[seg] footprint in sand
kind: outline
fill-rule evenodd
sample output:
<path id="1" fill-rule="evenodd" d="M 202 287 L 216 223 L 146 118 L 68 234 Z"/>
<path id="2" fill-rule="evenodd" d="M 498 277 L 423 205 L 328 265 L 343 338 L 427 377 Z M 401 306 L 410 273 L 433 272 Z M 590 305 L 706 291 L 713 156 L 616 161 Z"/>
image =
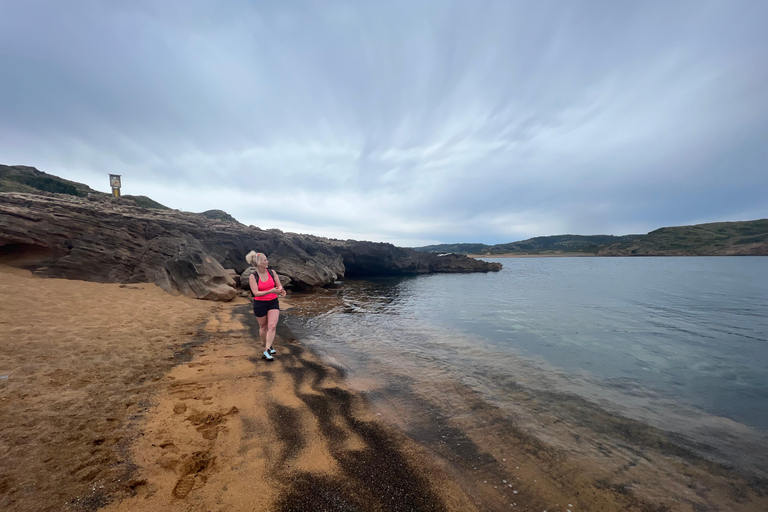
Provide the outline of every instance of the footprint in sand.
<path id="1" fill-rule="evenodd" d="M 196 452 L 182 462 L 182 475 L 177 482 L 172 492 L 173 496 L 179 499 L 184 499 L 193 489 L 198 482 L 202 485 L 206 484 L 207 477 L 203 474 L 213 463 L 215 459 L 207 452 Z"/>
<path id="2" fill-rule="evenodd" d="M 224 413 L 216 412 L 218 413 L 203 413 L 194 411 L 191 415 L 187 417 L 187 420 L 191 422 L 206 440 L 213 440 L 217 438 L 219 431 L 219 425 L 225 422 L 227 416 L 239 413 L 239 410 L 233 406 L 230 410 Z"/>
<path id="3" fill-rule="evenodd" d="M 179 499 L 184 499 L 190 493 L 194 486 L 195 482 L 195 477 L 192 475 L 185 475 L 177 482 L 173 490 L 173 496 Z"/>

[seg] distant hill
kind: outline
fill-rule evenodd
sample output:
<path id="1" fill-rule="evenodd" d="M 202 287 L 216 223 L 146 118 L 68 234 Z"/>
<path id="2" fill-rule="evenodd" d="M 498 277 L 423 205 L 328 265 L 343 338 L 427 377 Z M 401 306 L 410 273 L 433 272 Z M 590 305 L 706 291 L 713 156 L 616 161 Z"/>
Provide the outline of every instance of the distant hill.
<path id="1" fill-rule="evenodd" d="M 466 254 L 483 254 L 489 251 L 493 246 L 480 243 L 458 243 L 456 244 L 443 244 L 431 245 L 420 247 L 414 247 L 415 250 L 423 252 L 445 253 Z"/>
<path id="2" fill-rule="evenodd" d="M 626 235 L 622 236 L 604 235 L 556 235 L 552 236 L 537 237 L 522 241 L 503 244 L 493 246 L 493 253 L 516 253 L 539 254 L 580 253 L 597 254 L 600 249 L 606 246 L 635 239 L 642 235 Z"/>
<path id="3" fill-rule="evenodd" d="M 80 197 L 94 196 L 108 198 L 111 194 L 97 191 L 84 184 L 68 180 L 40 171 L 33 167 L 25 166 L 9 166 L 0 164 L 0 192 L 13 192 L 36 193 L 44 192 L 65 194 Z M 121 199 L 131 201 L 140 207 L 154 209 L 170 209 L 146 196 L 121 195 Z"/>
<path id="4" fill-rule="evenodd" d="M 687 226 L 661 228 L 644 235 L 626 235 L 622 236 L 602 235 L 585 236 L 577 235 L 562 235 L 538 237 L 522 241 L 495 245 L 473 243 L 445 244 L 433 245 L 415 248 L 420 251 L 444 253 L 472 254 L 490 256 L 505 254 L 533 255 L 586 254 L 605 256 L 652 256 L 723 255 L 768 255 L 768 219 L 750 221 L 724 222 Z"/>
<path id="5" fill-rule="evenodd" d="M 475 243 L 447 244 L 433 245 L 415 248 L 420 251 L 446 253 L 494 255 L 505 254 L 524 254 L 544 255 L 569 253 L 577 253 L 596 254 L 603 248 L 616 243 L 633 240 L 643 235 L 627 235 L 623 236 L 603 235 L 556 235 L 550 236 L 537 237 L 521 241 L 494 245 L 490 245 Z"/>
<path id="6" fill-rule="evenodd" d="M 698 225 L 660 228 L 634 240 L 628 240 L 615 244 L 600 250 L 599 255 L 614 256 L 713 255 L 768 255 L 768 218 L 751 221 L 708 223 Z"/>

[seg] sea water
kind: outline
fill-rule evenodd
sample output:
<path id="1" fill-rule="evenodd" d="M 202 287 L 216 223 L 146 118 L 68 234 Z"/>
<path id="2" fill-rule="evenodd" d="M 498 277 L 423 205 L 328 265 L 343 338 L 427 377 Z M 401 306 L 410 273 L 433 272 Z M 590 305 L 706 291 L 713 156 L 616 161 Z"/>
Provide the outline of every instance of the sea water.
<path id="1" fill-rule="evenodd" d="M 768 257 L 669 257 L 643 258 L 498 258 L 504 266 L 501 272 L 482 274 L 444 274 L 348 281 L 318 299 L 326 304 L 311 315 L 289 315 L 288 324 L 305 342 L 353 378 L 374 378 L 393 388 L 406 380 L 415 386 L 446 377 L 469 387 L 485 400 L 503 408 L 511 385 L 575 395 L 623 416 L 633 418 L 713 448 L 722 462 L 741 464 L 765 473 L 768 469 L 765 458 L 754 453 L 768 453 Z"/>

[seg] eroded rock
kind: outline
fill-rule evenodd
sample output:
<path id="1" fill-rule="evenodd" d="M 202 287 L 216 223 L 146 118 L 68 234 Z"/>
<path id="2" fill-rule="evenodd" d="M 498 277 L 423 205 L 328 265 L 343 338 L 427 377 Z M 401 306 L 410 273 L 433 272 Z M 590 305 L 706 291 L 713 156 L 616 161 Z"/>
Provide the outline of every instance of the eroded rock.
<path id="1" fill-rule="evenodd" d="M 305 289 L 329 285 L 345 275 L 356 276 L 420 274 L 434 272 L 483 272 L 500 270 L 501 264 L 489 263 L 459 255 L 436 255 L 380 243 L 336 240 L 247 226 L 228 220 L 175 210 L 147 209 L 117 198 L 94 197 L 84 198 L 59 194 L 0 193 L 0 262 L 30 269 L 43 276 L 118 283 L 154 282 L 169 292 L 207 300 L 230 300 L 238 294 L 237 286 L 248 289 L 245 256 L 251 249 L 268 254 L 271 267 L 279 276 L 284 286 Z"/>
<path id="2" fill-rule="evenodd" d="M 251 249 L 269 254 L 273 270 L 289 278 L 296 287 L 325 286 L 344 274 L 343 259 L 331 249 L 314 240 L 304 239 L 300 236 L 207 218 L 198 214 L 168 210 L 144 209 L 117 200 L 85 198 L 55 194 L 0 193 L 0 262 L 30 269 L 43 276 L 118 283 L 154 282 L 169 292 L 209 300 L 229 300 L 237 294 L 235 278 L 224 269 L 231 268 L 238 277 L 248 266 L 244 258 Z"/>

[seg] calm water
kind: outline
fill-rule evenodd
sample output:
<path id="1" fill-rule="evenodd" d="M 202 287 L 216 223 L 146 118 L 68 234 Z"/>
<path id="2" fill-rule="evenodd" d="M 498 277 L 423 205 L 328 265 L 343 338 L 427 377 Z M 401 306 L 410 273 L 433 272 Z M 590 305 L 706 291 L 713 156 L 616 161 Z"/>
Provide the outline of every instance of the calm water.
<path id="1" fill-rule="evenodd" d="M 706 442 L 723 438 L 724 430 L 737 446 L 742 435 L 746 453 L 768 441 L 768 257 L 690 257 L 686 258 L 527 258 L 503 259 L 504 269 L 498 273 L 424 276 L 370 281 L 349 281 L 328 296 L 326 312 L 311 318 L 295 316 L 287 320 L 301 338 L 355 377 L 371 376 L 394 382 L 400 379 L 415 381 L 449 377 L 473 389 L 491 403 L 503 405 L 510 380 L 528 387 L 574 394 L 629 417 Z"/>

